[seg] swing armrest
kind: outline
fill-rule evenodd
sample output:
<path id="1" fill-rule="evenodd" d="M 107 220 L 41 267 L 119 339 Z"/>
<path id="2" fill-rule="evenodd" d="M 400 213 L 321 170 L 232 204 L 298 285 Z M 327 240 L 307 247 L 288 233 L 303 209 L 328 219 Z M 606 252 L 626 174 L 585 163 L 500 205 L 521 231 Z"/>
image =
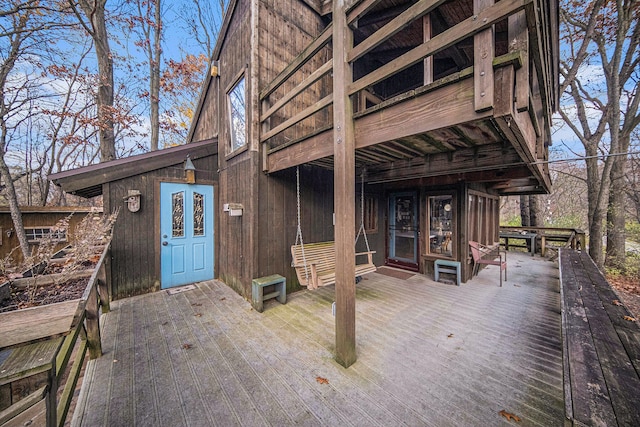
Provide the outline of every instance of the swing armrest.
<path id="1" fill-rule="evenodd" d="M 376 253 L 376 251 L 367 251 L 363 252 L 360 252 L 355 254 L 357 258 L 359 256 L 367 255 L 368 259 L 368 264 L 373 264 L 372 255 Z"/>

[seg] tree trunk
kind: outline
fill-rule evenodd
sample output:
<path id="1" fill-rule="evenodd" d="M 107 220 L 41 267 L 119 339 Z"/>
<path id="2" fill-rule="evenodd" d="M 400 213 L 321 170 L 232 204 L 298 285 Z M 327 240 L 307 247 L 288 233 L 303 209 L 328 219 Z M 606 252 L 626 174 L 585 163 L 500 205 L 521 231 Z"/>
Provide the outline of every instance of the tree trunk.
<path id="1" fill-rule="evenodd" d="M 5 153 L 3 148 L 4 144 L 4 140 L 0 149 L 0 176 L 5 186 L 6 197 L 9 203 L 11 217 L 13 222 L 15 232 L 19 242 L 21 251 L 25 260 L 30 256 L 29 246 L 23 224 L 22 217 L 13 180 L 11 176 L 9 168 L 4 159 Z"/>
<path id="2" fill-rule="evenodd" d="M 530 226 L 530 214 L 529 197 L 526 195 L 521 195 L 520 198 L 520 207 L 521 225 L 524 226 Z"/>
<path id="3" fill-rule="evenodd" d="M 114 124 L 113 116 L 114 92 L 113 58 L 110 50 L 105 18 L 105 10 L 106 0 L 80 0 L 79 3 L 86 17 L 90 20 L 91 32 L 95 47 L 98 64 L 99 80 L 96 101 L 98 112 L 98 118 L 100 126 L 100 157 L 102 163 L 116 158 Z"/>
<path id="4" fill-rule="evenodd" d="M 603 173 L 603 180 L 600 179 L 600 173 L 598 163 L 598 159 L 594 157 L 590 157 L 585 160 L 587 167 L 588 199 L 589 211 L 588 215 L 589 225 L 589 254 L 597 266 L 602 270 L 604 266 L 603 239 L 604 231 L 604 222 L 606 215 L 606 202 L 608 198 L 604 193 L 608 193 L 608 185 L 603 182 L 605 177 Z M 594 156 L 589 152 L 594 149 L 590 147 L 587 150 L 587 156 Z"/>
<path id="5" fill-rule="evenodd" d="M 540 208 L 541 208 L 537 195 L 529 195 L 529 226 L 534 227 L 543 226 L 542 220 L 543 216 Z"/>
<path id="6" fill-rule="evenodd" d="M 624 271 L 626 263 L 626 250 L 625 246 L 626 240 L 625 222 L 626 216 L 625 208 L 626 196 L 626 176 L 627 156 L 618 156 L 615 161 L 611 171 L 611 176 L 609 200 L 609 204 L 607 212 L 607 244 L 606 249 L 605 266 Z M 629 148 L 630 138 L 620 137 L 620 148 L 621 152 L 628 152 Z"/>
<path id="7" fill-rule="evenodd" d="M 151 115 L 150 119 L 151 125 L 151 151 L 159 150 L 159 101 L 160 79 L 161 43 L 162 22 L 161 21 L 161 0 L 156 0 L 155 4 L 154 19 L 155 23 L 154 40 L 153 46 L 149 46 L 150 86 L 150 107 Z"/>

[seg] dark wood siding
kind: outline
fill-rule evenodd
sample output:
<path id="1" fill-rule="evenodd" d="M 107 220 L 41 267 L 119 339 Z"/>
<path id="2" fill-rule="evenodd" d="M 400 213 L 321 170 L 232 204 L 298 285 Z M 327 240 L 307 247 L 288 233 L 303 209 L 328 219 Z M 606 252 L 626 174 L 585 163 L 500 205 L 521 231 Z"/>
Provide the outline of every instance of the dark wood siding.
<path id="1" fill-rule="evenodd" d="M 90 212 L 90 208 L 80 208 L 70 207 L 66 209 L 63 207 L 56 207 L 52 209 L 51 207 L 32 207 L 30 206 L 21 208 L 23 224 L 24 228 L 34 228 L 51 227 L 57 224 L 61 220 L 72 214 L 69 224 L 69 230 L 66 242 L 61 242 L 57 245 L 57 249 L 61 249 L 69 244 L 73 236 L 73 231 L 79 222 Z M 3 208 L 7 210 L 0 211 L 0 258 L 4 259 L 10 256 L 14 264 L 22 263 L 23 259 L 22 253 L 19 249 L 19 244 L 11 216 L 7 208 Z M 32 243 L 29 245 L 32 249 L 38 244 Z M 10 230 L 10 237 L 6 234 Z M 103 210 L 98 208 L 97 211 L 100 212 Z"/>
<path id="2" fill-rule="evenodd" d="M 279 174 L 270 176 L 261 175 L 259 196 L 260 212 L 258 219 L 260 234 L 257 257 L 258 261 L 256 277 L 273 274 L 280 274 L 286 277 L 288 292 L 299 289 L 294 271 L 291 267 L 291 257 L 290 248 L 295 242 L 297 226 L 296 178 L 295 170 L 288 170 Z M 333 176 L 331 171 L 309 166 L 300 166 L 300 201 L 301 225 L 304 241 L 308 243 L 333 240 Z"/>
<path id="3" fill-rule="evenodd" d="M 157 183 L 163 180 L 184 180 L 184 172 L 182 163 L 173 166 L 115 181 L 105 184 L 105 211 L 122 207 L 114 229 L 114 235 L 111 248 L 112 260 L 112 292 L 114 300 L 160 289 L 160 278 L 157 269 L 159 257 L 157 242 L 159 225 L 156 216 L 156 204 L 158 204 Z M 193 160 L 196 170 L 197 183 L 217 183 L 217 155 Z M 124 205 L 123 199 L 129 190 L 138 189 L 142 194 L 140 211 L 133 213 L 129 212 Z M 216 201 L 215 208 L 217 214 L 219 210 Z M 215 254 L 219 252 L 216 244 Z"/>
<path id="4" fill-rule="evenodd" d="M 200 114 L 197 118 L 196 126 L 192 138 L 191 142 L 201 141 L 213 138 L 218 135 L 218 104 L 219 100 L 218 95 L 218 79 L 211 79 L 211 83 L 203 95 L 204 98 Z"/>

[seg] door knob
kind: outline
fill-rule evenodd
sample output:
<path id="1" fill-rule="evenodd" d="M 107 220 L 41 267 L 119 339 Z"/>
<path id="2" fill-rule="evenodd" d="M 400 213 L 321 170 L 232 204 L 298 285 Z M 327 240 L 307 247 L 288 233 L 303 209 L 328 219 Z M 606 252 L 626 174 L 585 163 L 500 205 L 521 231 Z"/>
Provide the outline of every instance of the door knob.
<path id="1" fill-rule="evenodd" d="M 168 242 L 167 241 L 163 241 L 162 244 L 163 246 L 167 246 L 168 244 Z"/>

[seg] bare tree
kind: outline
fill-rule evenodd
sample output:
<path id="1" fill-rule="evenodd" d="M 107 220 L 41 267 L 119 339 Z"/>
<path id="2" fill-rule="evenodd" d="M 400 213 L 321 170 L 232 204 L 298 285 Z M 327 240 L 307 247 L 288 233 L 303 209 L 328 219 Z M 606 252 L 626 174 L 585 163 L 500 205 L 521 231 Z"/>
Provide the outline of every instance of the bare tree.
<path id="1" fill-rule="evenodd" d="M 138 40 L 134 43 L 143 51 L 148 68 L 148 90 L 143 93 L 144 97 L 149 99 L 151 136 L 150 145 L 151 152 L 159 149 L 160 123 L 160 84 L 162 51 L 161 44 L 163 36 L 162 4 L 161 0 L 128 0 L 134 5 L 135 11 L 131 16 L 125 19 L 129 30 L 134 31 L 138 36 Z"/>
<path id="2" fill-rule="evenodd" d="M 36 1 L 22 1 L 14 0 L 3 3 L 0 12 L 0 57 L 1 61 L 0 76 L 0 176 L 6 198 L 10 207 L 11 215 L 22 253 L 25 258 L 29 256 L 29 247 L 25 233 L 18 201 L 18 197 L 14 182 L 22 176 L 12 176 L 10 166 L 7 162 L 7 155 L 10 144 L 20 138 L 19 131 L 22 125 L 33 117 L 34 111 L 32 107 L 35 100 L 42 98 L 38 77 L 41 69 L 40 59 L 48 55 L 54 30 L 67 26 L 63 16 L 57 8 L 60 5 L 56 2 Z"/>
<path id="3" fill-rule="evenodd" d="M 98 64 L 99 77 L 96 101 L 100 126 L 100 157 L 102 162 L 115 159 L 116 157 L 114 123 L 113 113 L 114 109 L 114 71 L 113 58 L 109 43 L 106 21 L 106 0 L 69 0 L 70 5 L 80 23 L 93 40 Z"/>
<path id="4" fill-rule="evenodd" d="M 584 146 L 586 158 L 589 216 L 589 253 L 599 267 L 603 267 L 605 263 L 602 238 L 609 228 L 612 234 L 608 246 L 608 260 L 616 259 L 615 263 L 624 262 L 624 218 L 616 217 L 625 211 L 619 208 L 618 195 L 622 194 L 621 179 L 625 166 L 624 161 L 628 146 L 619 133 L 627 127 L 623 124 L 630 118 L 624 109 L 633 108 L 637 85 L 631 82 L 637 78 L 638 58 L 638 2 L 633 0 L 594 0 L 585 3 L 565 1 L 561 13 L 561 26 L 566 55 L 561 61 L 562 91 L 565 95 L 565 102 L 560 112 L 566 124 L 572 129 Z M 625 92 L 633 95 L 621 104 L 622 96 Z M 608 227 L 604 227 L 608 216 Z"/>
<path id="5" fill-rule="evenodd" d="M 607 213 L 607 244 L 605 265 L 624 271 L 626 254 L 625 245 L 626 238 L 625 227 L 626 214 L 625 203 L 625 191 L 627 167 L 627 154 L 629 150 L 632 131 L 640 124 L 640 117 L 638 110 L 640 83 L 640 45 L 640 6 L 637 0 L 618 0 L 609 4 L 602 19 L 602 32 L 596 34 L 595 41 L 602 64 L 607 87 L 607 95 L 610 111 L 608 124 L 611 148 L 617 147 L 616 156 L 611 171 L 609 203 Z"/>
<path id="6" fill-rule="evenodd" d="M 184 6 L 181 15 L 187 28 L 187 31 L 201 47 L 208 59 L 211 58 L 217 37 L 221 27 L 224 14 L 228 0 L 207 1 L 197 0 L 192 0 L 190 4 Z"/>

